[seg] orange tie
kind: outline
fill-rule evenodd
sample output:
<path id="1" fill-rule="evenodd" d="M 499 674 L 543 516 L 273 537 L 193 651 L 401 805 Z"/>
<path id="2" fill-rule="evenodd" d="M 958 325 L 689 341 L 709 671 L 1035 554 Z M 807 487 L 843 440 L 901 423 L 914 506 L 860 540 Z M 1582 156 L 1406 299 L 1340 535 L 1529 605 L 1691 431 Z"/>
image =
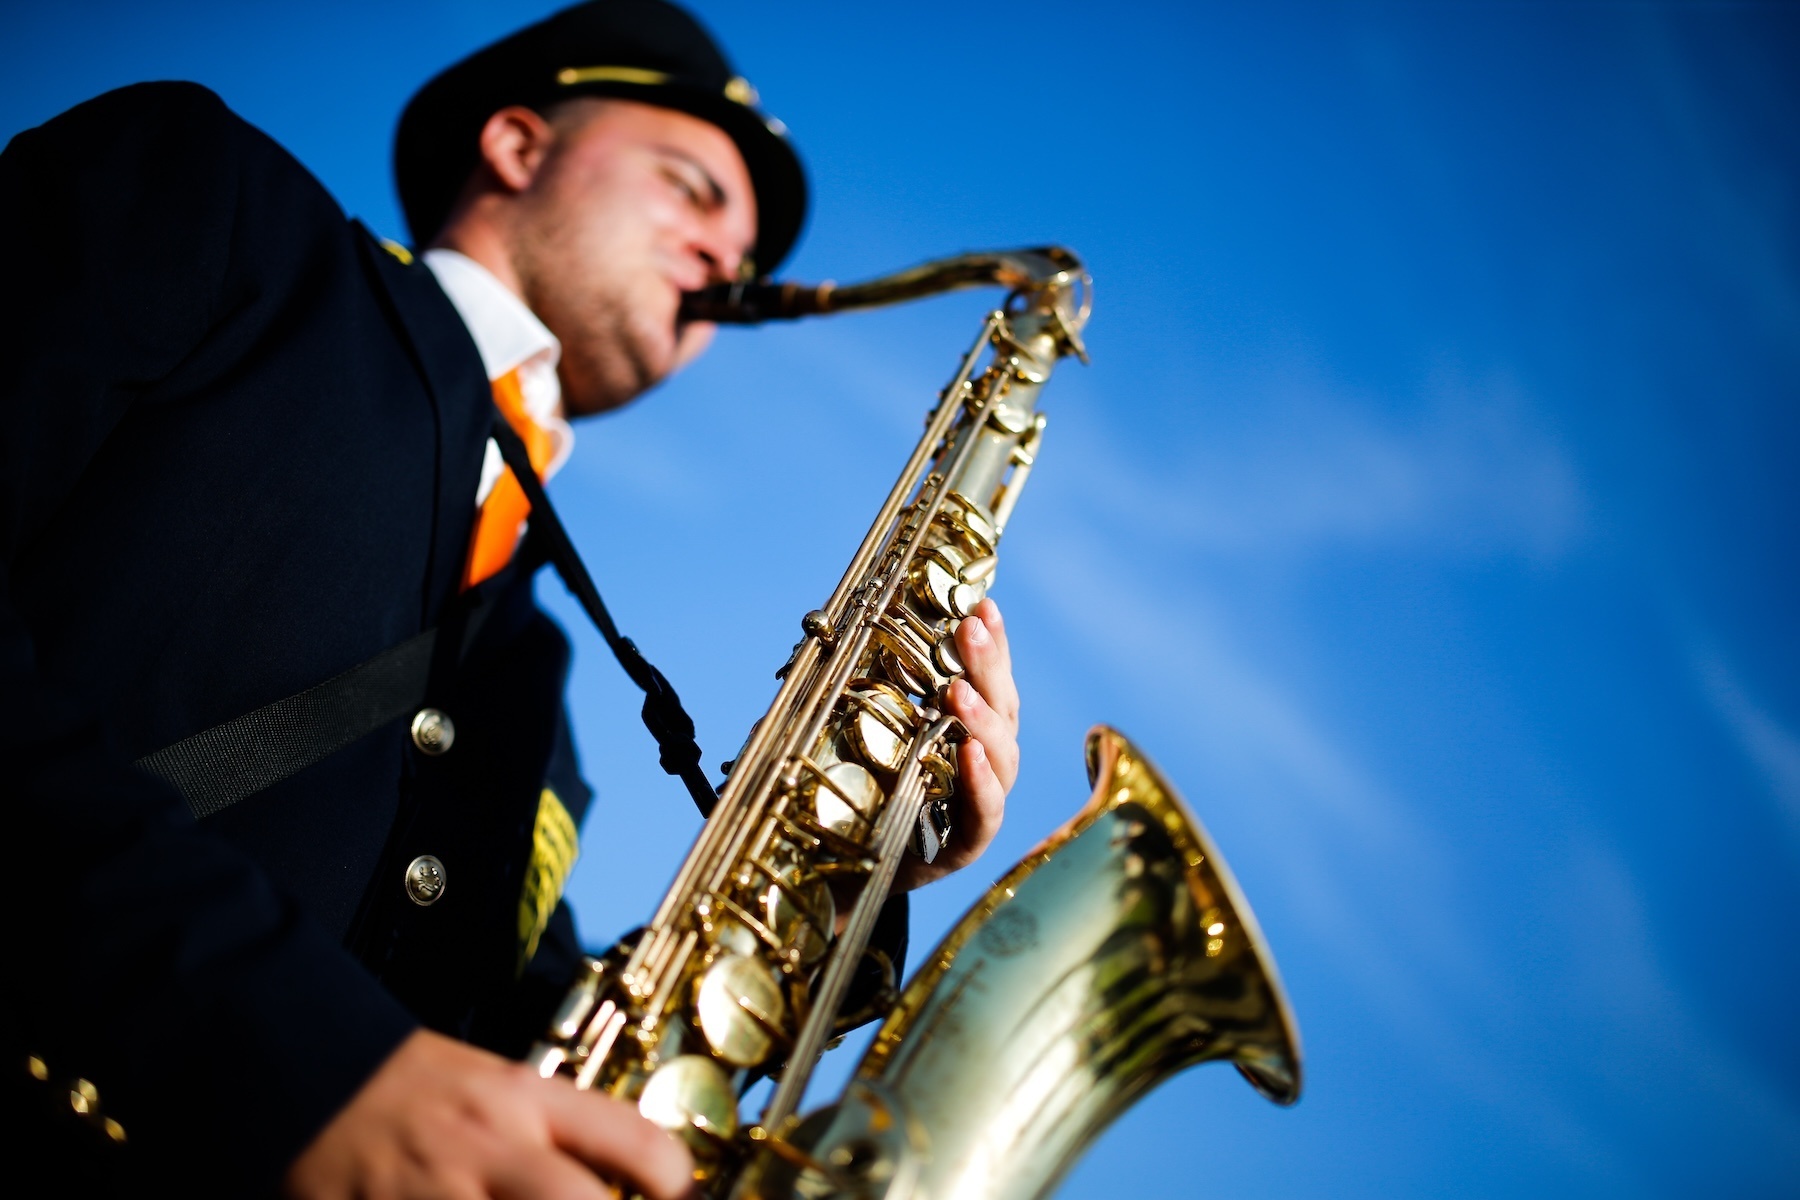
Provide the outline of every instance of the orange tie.
<path id="1" fill-rule="evenodd" d="M 478 512 L 462 586 L 466 590 L 493 576 L 507 565 L 515 551 L 530 510 L 529 501 L 509 468 L 504 468 Z M 541 478 L 555 451 L 552 435 L 534 422 L 526 412 L 517 369 L 492 382 L 495 403 L 525 445 L 530 463 Z"/>

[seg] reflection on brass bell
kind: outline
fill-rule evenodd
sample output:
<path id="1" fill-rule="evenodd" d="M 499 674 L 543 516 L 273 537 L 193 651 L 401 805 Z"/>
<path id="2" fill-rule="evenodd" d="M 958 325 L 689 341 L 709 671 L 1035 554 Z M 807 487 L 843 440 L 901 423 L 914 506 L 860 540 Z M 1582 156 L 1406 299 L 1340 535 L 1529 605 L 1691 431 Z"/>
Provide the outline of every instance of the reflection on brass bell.
<path id="1" fill-rule="evenodd" d="M 451 749 L 455 739 L 455 726 L 448 715 L 434 708 L 423 708 L 414 717 L 411 726 L 412 740 L 420 751 L 431 756 L 442 756 Z"/>
<path id="2" fill-rule="evenodd" d="M 406 893 L 412 902 L 422 907 L 428 907 L 440 900 L 447 885 L 447 875 L 443 863 L 433 855 L 421 855 L 410 863 L 405 873 L 404 882 Z"/>

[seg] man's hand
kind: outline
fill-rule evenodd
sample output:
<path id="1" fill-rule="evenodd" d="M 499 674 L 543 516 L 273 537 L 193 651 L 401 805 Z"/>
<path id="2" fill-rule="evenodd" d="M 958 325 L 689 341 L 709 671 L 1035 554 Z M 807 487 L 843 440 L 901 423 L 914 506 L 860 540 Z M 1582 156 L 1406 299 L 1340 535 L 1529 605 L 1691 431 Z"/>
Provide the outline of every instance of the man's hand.
<path id="1" fill-rule="evenodd" d="M 423 1029 L 410 1036 L 290 1167 L 283 1182 L 285 1195 L 296 1198 L 477 1198 L 602 1200 L 627 1185 L 653 1200 L 676 1200 L 692 1192 L 692 1164 L 686 1149 L 624 1102 L 602 1094 L 578 1092 L 564 1080 L 542 1080 L 526 1067 Z"/>
<path id="2" fill-rule="evenodd" d="M 934 863 L 927 864 L 910 853 L 901 867 L 895 888 L 904 891 L 927 884 L 973 862 L 989 845 L 1001 826 L 1007 794 L 1017 777 L 1020 753 L 1017 741 L 1019 703 L 1003 621 L 996 602 L 986 598 L 956 631 L 956 645 L 966 669 L 964 678 L 949 685 L 946 698 L 949 712 L 959 718 L 972 736 L 958 748 L 958 790 L 952 801 L 952 835 Z"/>

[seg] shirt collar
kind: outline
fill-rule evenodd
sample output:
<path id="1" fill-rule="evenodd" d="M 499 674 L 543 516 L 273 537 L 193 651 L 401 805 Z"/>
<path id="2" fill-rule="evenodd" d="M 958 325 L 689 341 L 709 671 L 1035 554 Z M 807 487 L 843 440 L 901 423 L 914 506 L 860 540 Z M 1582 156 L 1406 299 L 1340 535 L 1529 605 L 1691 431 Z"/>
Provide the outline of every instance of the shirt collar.
<path id="1" fill-rule="evenodd" d="M 490 382 L 538 358 L 552 371 L 560 359 L 560 342 L 515 293 L 479 263 L 457 251 L 437 247 L 421 255 L 471 332 Z"/>
<path id="2" fill-rule="evenodd" d="M 570 456 L 575 436 L 563 413 L 562 395 L 556 369 L 561 353 L 560 342 L 510 289 L 482 265 L 457 251 L 439 248 L 427 251 L 421 256 L 455 307 L 474 340 L 490 382 L 516 371 L 526 416 L 552 437 L 552 457 L 540 468 L 545 479 L 557 472 Z M 475 500 L 478 505 L 488 497 L 504 466 L 497 444 L 489 440 Z"/>

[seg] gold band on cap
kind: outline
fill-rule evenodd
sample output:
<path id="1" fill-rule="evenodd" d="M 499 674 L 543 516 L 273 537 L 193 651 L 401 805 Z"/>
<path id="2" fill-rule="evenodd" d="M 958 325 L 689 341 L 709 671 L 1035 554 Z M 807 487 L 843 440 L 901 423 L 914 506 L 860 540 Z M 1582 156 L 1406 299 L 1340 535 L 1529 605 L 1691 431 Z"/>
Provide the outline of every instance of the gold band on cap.
<path id="1" fill-rule="evenodd" d="M 588 67 L 565 67 L 558 72 L 556 78 L 559 85 L 568 86 L 599 82 L 614 82 L 648 86 L 669 84 L 671 77 L 668 73 L 652 69 L 623 66 L 592 66 Z M 753 107 L 760 100 L 757 91 L 743 76 L 733 76 L 724 86 L 723 93 L 726 98 L 745 107 Z"/>
<path id="2" fill-rule="evenodd" d="M 566 67 L 558 72 L 556 78 L 559 84 L 565 86 L 596 82 L 617 82 L 652 86 L 668 83 L 670 76 L 665 72 L 649 69 L 621 66 L 594 66 L 590 67 Z"/>

